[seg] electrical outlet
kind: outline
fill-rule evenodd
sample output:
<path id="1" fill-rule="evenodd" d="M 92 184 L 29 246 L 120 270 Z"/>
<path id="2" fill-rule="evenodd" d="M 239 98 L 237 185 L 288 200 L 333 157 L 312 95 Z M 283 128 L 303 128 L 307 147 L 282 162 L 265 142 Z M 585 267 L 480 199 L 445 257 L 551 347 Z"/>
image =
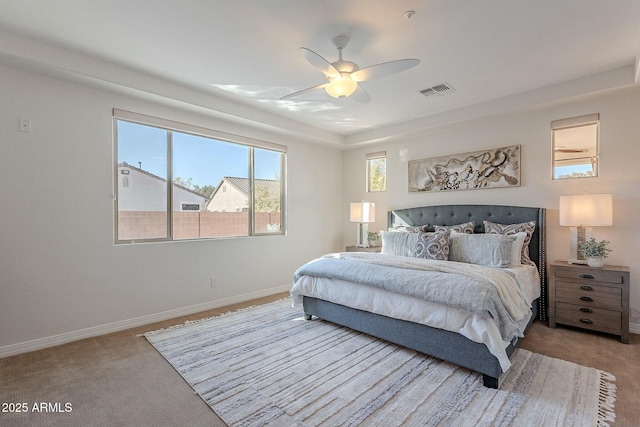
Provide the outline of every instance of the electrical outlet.
<path id="1" fill-rule="evenodd" d="M 210 285 L 212 289 L 216 289 L 217 287 L 217 278 L 215 277 L 211 277 L 210 281 Z"/>

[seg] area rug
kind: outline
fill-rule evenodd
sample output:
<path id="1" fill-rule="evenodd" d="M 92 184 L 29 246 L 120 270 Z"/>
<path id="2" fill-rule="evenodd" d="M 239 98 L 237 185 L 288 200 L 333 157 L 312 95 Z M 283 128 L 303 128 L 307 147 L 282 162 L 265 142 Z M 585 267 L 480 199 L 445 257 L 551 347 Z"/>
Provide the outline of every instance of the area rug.
<path id="1" fill-rule="evenodd" d="M 605 372 L 518 349 L 512 359 L 513 364 L 499 390 L 484 388 L 480 374 L 318 319 L 305 322 L 300 308 L 292 308 L 289 300 L 274 303 L 145 334 L 146 338 L 229 426 L 563 426 L 606 426 L 615 420 L 615 377 Z"/>

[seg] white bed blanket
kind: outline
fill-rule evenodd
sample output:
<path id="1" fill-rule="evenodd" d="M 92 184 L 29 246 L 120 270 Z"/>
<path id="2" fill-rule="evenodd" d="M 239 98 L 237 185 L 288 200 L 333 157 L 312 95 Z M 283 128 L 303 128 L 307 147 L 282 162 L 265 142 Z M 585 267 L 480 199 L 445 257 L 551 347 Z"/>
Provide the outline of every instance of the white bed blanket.
<path id="1" fill-rule="evenodd" d="M 309 276 L 302 276 L 296 282 L 291 290 L 294 306 L 301 305 L 302 296 L 310 296 L 358 309 L 459 333 L 472 341 L 485 344 L 490 352 L 497 358 L 504 372 L 510 367 L 510 362 L 506 354 L 505 349 L 509 342 L 503 340 L 496 325 L 488 314 L 473 313 L 463 309 L 423 300 L 423 299 L 400 294 L 383 289 L 372 291 L 370 286 L 343 280 Z M 531 265 L 508 269 L 515 277 L 528 305 L 541 294 L 537 269 Z M 523 331 L 530 317 L 530 313 L 521 321 Z"/>

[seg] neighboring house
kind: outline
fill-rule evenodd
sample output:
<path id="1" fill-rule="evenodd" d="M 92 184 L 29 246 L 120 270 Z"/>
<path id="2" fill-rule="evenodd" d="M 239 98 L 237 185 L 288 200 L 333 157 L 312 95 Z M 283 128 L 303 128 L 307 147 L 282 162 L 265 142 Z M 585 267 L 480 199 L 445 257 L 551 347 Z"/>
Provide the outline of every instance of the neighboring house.
<path id="1" fill-rule="evenodd" d="M 239 212 L 248 209 L 249 205 L 249 178 L 227 177 L 223 177 L 213 193 L 205 208 L 209 211 L 216 212 Z M 280 180 L 255 179 L 256 195 L 264 194 L 279 195 L 280 189 Z"/>
<path id="2" fill-rule="evenodd" d="M 166 211 L 166 179 L 153 174 L 124 162 L 118 164 L 118 211 Z M 205 196 L 180 185 L 173 184 L 173 211 L 197 211 L 204 210 L 207 200 Z"/>

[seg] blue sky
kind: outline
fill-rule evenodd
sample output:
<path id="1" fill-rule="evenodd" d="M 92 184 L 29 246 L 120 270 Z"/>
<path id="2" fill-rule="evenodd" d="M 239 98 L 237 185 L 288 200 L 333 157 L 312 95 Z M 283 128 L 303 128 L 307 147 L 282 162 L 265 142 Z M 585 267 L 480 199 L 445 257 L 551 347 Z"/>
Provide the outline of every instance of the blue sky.
<path id="1" fill-rule="evenodd" d="M 180 177 L 186 180 L 192 178 L 193 183 L 199 186 L 210 185 L 216 186 L 223 176 L 248 177 L 248 147 L 240 145 L 187 134 L 174 132 L 173 143 L 174 177 Z M 118 121 L 118 162 L 126 162 L 137 167 L 141 161 L 141 169 L 166 179 L 166 164 L 167 160 L 166 149 L 167 139 L 165 130 L 122 121 Z M 256 179 L 275 179 L 280 175 L 279 154 L 268 150 L 256 149 L 254 153 L 255 159 Z"/>
<path id="2" fill-rule="evenodd" d="M 582 173 L 587 173 L 592 171 L 592 168 L 590 164 L 586 165 L 564 166 L 558 166 L 554 167 L 554 178 L 558 179 L 557 178 L 562 175 L 570 175 L 575 172 Z"/>

